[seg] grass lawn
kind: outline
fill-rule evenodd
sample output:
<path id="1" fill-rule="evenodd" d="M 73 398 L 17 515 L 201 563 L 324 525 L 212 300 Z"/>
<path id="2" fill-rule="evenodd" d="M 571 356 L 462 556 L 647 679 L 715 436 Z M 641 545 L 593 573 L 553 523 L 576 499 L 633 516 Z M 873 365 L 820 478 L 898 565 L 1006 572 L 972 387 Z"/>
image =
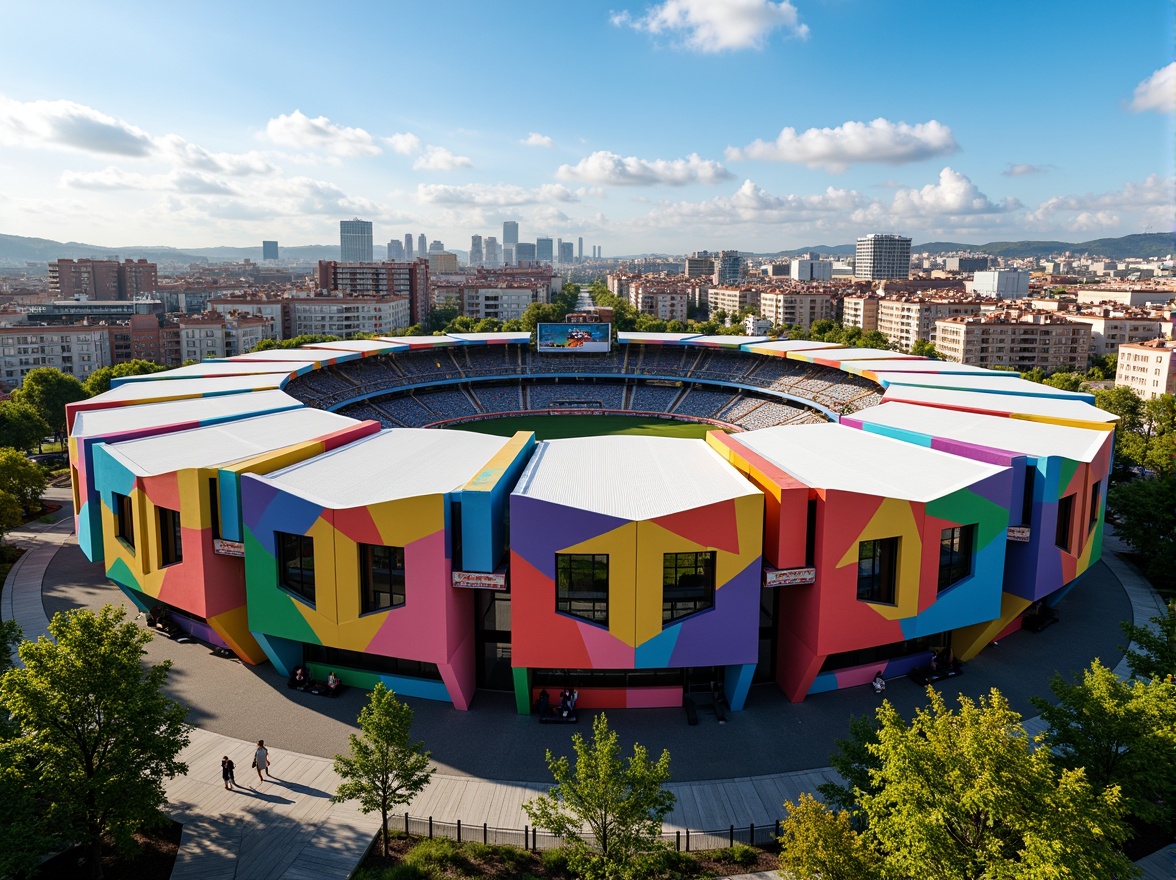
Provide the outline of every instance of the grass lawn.
<path id="1" fill-rule="evenodd" d="M 451 426 L 455 429 L 505 436 L 509 436 L 518 431 L 534 431 L 538 440 L 546 440 L 615 434 L 696 438 L 704 438 L 707 432 L 721 429 L 707 424 L 638 417 L 586 414 L 582 415 L 541 415 L 509 417 L 472 422 Z"/>

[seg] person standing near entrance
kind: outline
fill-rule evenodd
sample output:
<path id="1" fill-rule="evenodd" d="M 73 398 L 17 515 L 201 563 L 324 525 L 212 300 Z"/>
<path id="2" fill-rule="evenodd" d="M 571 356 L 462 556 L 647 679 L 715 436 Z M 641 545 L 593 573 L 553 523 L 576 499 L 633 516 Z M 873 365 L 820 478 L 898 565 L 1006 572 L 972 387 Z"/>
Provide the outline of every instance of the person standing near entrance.
<path id="1" fill-rule="evenodd" d="M 253 764 L 258 773 L 259 781 L 264 781 L 263 772 L 269 776 L 269 766 L 268 751 L 264 745 L 264 740 L 258 740 L 257 747 Z"/>
<path id="2" fill-rule="evenodd" d="M 222 757 L 222 777 L 226 790 L 236 786 L 234 774 L 235 767 L 234 762 L 227 756 Z"/>

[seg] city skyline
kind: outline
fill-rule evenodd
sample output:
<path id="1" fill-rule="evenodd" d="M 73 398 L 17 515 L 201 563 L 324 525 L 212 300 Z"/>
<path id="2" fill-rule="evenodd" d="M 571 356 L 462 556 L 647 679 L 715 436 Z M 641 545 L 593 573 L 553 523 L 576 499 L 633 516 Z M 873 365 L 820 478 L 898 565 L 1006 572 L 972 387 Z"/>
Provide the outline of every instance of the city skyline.
<path id="1" fill-rule="evenodd" d="M 0 96 L 0 233 L 117 245 L 240 246 L 275 239 L 292 244 L 337 243 L 341 219 L 370 219 L 377 243 L 414 233 L 450 243 L 498 235 L 505 220 L 517 220 L 522 241 L 583 239 L 607 253 L 737 248 L 759 252 L 846 241 L 877 231 L 927 240 L 1086 239 L 1173 230 L 1173 125 L 1176 91 L 1169 4 L 1148 0 L 1106 14 L 1103 4 L 993 4 L 951 10 L 927 0 L 891 7 L 868 0 L 673 0 L 650 4 L 621 0 L 616 6 L 522 4 L 507 21 L 479 14 L 475 4 L 456 3 L 442 37 L 421 7 L 397 9 L 398 31 L 421 34 L 384 54 L 380 30 L 350 25 L 384 14 L 382 5 L 358 3 L 354 15 L 337 21 L 306 2 L 251 9 L 214 2 L 181 23 L 163 7 L 119 1 L 99 9 L 60 3 L 9 9 L 10 34 L 34 33 L 50 19 L 66 22 L 50 48 L 39 40 L 11 40 Z M 512 92 L 513 59 L 541 59 L 525 101 Z M 311 32 L 316 46 L 349 46 L 344 65 L 306 55 Z M 134 53 L 98 51 L 137 31 Z M 385 101 L 386 84 L 404 80 L 421 85 Z M 482 83 L 485 101 L 468 101 L 471 82 Z"/>

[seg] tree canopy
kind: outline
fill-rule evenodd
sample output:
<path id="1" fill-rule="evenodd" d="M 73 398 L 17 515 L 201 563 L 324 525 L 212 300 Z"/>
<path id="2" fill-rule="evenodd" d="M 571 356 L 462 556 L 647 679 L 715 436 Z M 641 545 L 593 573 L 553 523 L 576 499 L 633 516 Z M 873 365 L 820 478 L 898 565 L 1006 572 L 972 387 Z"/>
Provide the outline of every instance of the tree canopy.
<path id="1" fill-rule="evenodd" d="M 1176 677 L 1176 598 L 1168 603 L 1166 613 L 1149 618 L 1151 626 L 1138 626 L 1128 620 L 1119 624 L 1133 645 L 1126 648 L 1126 658 L 1133 677 L 1156 679 L 1166 679 Z"/>
<path id="2" fill-rule="evenodd" d="M 675 802 L 675 796 L 663 788 L 670 775 L 670 753 L 665 749 L 657 761 L 651 761 L 645 748 L 635 743 L 628 761 L 622 760 L 617 733 L 609 729 L 604 713 L 594 718 L 591 742 L 576 733 L 572 740 L 577 759 L 573 770 L 566 755 L 556 758 L 549 749 L 546 754 L 547 765 L 556 782 L 549 792 L 523 804 L 523 808 L 537 827 L 563 837 L 572 850 L 572 869 L 585 878 L 641 877 L 651 868 L 650 857 L 664 847 L 660 839 L 662 824 Z"/>
<path id="3" fill-rule="evenodd" d="M 119 848 L 131 848 L 135 831 L 157 819 L 166 799 L 163 781 L 188 769 L 177 757 L 189 740 L 184 720 L 187 710 L 162 693 L 171 663 L 143 666 L 143 658 L 151 633 L 126 620 L 124 610 L 107 605 L 98 614 L 85 609 L 56 613 L 49 625 L 50 636 L 20 645 L 19 656 L 25 667 L 9 669 L 0 680 L 0 708 L 10 713 L 18 733 L 7 743 L 31 763 L 27 781 L 36 796 L 48 806 L 49 825 L 62 839 L 85 842 L 92 877 L 101 877 L 101 841 L 108 836 Z"/>
<path id="4" fill-rule="evenodd" d="M 51 433 L 51 428 L 38 410 L 29 404 L 15 400 L 0 402 L 0 447 L 10 447 L 24 452 L 40 446 L 44 438 Z"/>
<path id="5" fill-rule="evenodd" d="M 336 804 L 351 799 L 358 799 L 361 812 L 379 811 L 382 819 L 384 856 L 388 855 L 388 816 L 394 806 L 410 802 L 428 783 L 432 774 L 429 752 L 423 750 L 423 743 L 411 741 L 410 733 L 414 712 L 381 683 L 377 683 L 358 718 L 361 734 L 349 736 L 350 752 L 346 755 L 335 755 L 334 770 L 343 780 L 332 799 Z"/>
<path id="6" fill-rule="evenodd" d="M 40 499 L 45 490 L 47 480 L 44 469 L 14 448 L 0 448 L 0 493 L 5 493 L 15 500 L 25 512 L 31 513 L 40 509 Z"/>
<path id="7" fill-rule="evenodd" d="M 141 375 L 146 375 L 166 370 L 165 366 L 143 359 L 136 359 L 111 366 L 104 366 L 92 372 L 82 385 L 89 396 L 95 396 L 109 390 L 111 386 L 111 380 L 115 378 L 122 378 Z"/>
<path id="8" fill-rule="evenodd" d="M 37 367 L 26 374 L 20 388 L 13 392 L 12 399 L 30 405 L 39 413 L 56 437 L 64 436 L 66 428 L 66 404 L 87 399 L 86 390 L 77 378 L 52 367 Z"/>
<path id="9" fill-rule="evenodd" d="M 1112 486 L 1108 494 L 1108 508 L 1114 518 L 1117 535 L 1138 551 L 1143 571 L 1157 587 L 1171 590 L 1176 587 L 1176 473 L 1148 479 L 1135 479 Z"/>

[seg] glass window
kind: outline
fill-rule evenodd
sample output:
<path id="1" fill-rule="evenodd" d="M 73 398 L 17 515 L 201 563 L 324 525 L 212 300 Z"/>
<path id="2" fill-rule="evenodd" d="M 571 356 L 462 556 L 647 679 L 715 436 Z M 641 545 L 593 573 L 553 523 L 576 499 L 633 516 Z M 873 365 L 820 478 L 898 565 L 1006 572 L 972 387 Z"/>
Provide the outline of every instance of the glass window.
<path id="1" fill-rule="evenodd" d="M 117 537 L 127 544 L 133 552 L 135 548 L 133 510 L 130 496 L 112 492 L 115 510 Z"/>
<path id="2" fill-rule="evenodd" d="M 315 600 L 315 582 L 313 537 L 277 532 L 275 536 L 278 554 L 279 582 L 282 586 L 314 604 Z"/>
<path id="3" fill-rule="evenodd" d="M 161 552 L 160 557 L 161 566 L 168 566 L 182 561 L 182 535 L 180 519 L 180 515 L 178 511 L 157 506 Z"/>
<path id="4" fill-rule="evenodd" d="M 378 545 L 360 544 L 361 602 L 361 614 L 405 605 L 405 565 L 404 548 Z"/>
<path id="5" fill-rule="evenodd" d="M 1095 482 L 1091 488 L 1088 531 L 1093 531 L 1097 524 L 1101 502 L 1101 482 Z"/>
<path id="6" fill-rule="evenodd" d="M 944 591 L 972 574 L 972 568 L 975 528 L 974 524 L 944 529 L 941 533 L 940 558 L 938 578 L 938 591 Z"/>
<path id="7" fill-rule="evenodd" d="M 556 611 L 606 626 L 608 622 L 608 555 L 598 554 L 556 554 Z"/>
<path id="8" fill-rule="evenodd" d="M 859 551 L 857 594 L 857 600 L 884 604 L 895 604 L 897 559 L 899 542 L 898 537 L 859 542 Z"/>
<path id="9" fill-rule="evenodd" d="M 1057 513 L 1057 520 L 1055 538 L 1055 545 L 1067 552 L 1070 552 L 1071 544 L 1071 528 L 1075 495 L 1071 494 L 1059 499 Z"/>
<path id="10" fill-rule="evenodd" d="M 679 620 L 714 606 L 716 552 L 666 553 L 663 558 L 663 624 Z"/>

